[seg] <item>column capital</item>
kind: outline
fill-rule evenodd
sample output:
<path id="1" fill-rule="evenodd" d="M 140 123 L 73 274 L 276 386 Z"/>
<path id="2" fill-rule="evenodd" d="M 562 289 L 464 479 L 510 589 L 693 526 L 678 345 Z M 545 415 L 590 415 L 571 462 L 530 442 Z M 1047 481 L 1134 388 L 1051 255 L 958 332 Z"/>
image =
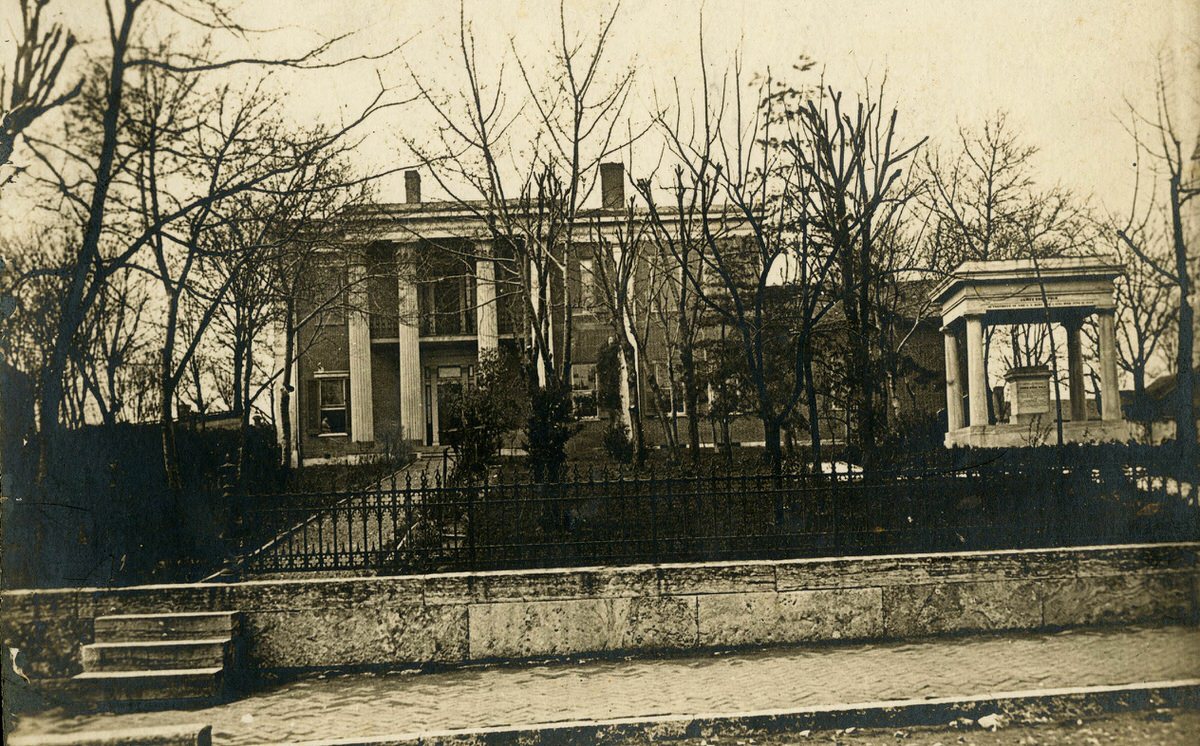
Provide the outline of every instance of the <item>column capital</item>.
<path id="1" fill-rule="evenodd" d="M 1088 314 L 1081 312 L 1077 313 L 1073 312 L 1059 314 L 1058 323 L 1065 329 L 1072 332 L 1079 331 L 1082 327 L 1085 319 Z"/>

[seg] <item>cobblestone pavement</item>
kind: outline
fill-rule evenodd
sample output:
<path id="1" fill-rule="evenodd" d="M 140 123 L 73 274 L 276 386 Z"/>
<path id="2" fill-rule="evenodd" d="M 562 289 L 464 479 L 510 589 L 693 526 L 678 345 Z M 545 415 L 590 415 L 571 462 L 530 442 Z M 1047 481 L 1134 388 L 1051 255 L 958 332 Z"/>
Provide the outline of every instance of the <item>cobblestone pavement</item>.
<path id="1" fill-rule="evenodd" d="M 495 667 L 476 666 L 433 673 L 399 672 L 316 676 L 268 686 L 240 700 L 200 710 L 79 716 L 52 710 L 20 718 L 17 733 L 62 732 L 199 722 L 212 723 L 216 742 L 242 744 L 407 733 L 418 731 L 661 715 L 744 712 L 895 699 L 926 698 L 1057 687 L 1110 685 L 1200 677 L 1200 629 L 1169 627 L 943 639 L 909 643 L 784 648 L 673 658 L 567 662 Z"/>
<path id="2" fill-rule="evenodd" d="M 815 730 L 773 734 L 763 737 L 728 736 L 718 733 L 713 737 L 683 739 L 671 742 L 673 746 L 788 746 L 806 744 L 819 744 L 845 746 L 1011 746 L 1098 746 L 1102 744 L 1170 746 L 1193 746 L 1200 742 L 1200 712 L 1185 710 L 1159 710 L 1148 712 L 1131 712 L 1086 719 L 1066 719 L 1055 722 L 1009 727 L 991 731 L 973 724 L 956 727 L 927 727 L 892 729 L 855 729 L 832 731 Z M 645 742 L 640 740 L 629 740 L 629 746 Z"/>

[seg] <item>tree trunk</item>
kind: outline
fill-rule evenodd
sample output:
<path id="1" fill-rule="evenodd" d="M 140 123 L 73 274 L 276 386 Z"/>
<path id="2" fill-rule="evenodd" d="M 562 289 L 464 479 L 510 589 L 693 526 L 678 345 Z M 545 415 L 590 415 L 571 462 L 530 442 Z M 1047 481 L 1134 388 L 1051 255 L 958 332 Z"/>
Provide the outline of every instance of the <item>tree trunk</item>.
<path id="1" fill-rule="evenodd" d="M 699 410 L 699 393 L 695 373 L 694 353 L 691 343 L 685 340 L 681 347 L 681 367 L 683 375 L 685 402 L 688 415 L 688 446 L 690 459 L 693 466 L 698 468 L 700 461 Z"/>
<path id="2" fill-rule="evenodd" d="M 617 345 L 619 386 L 618 385 L 621 422 L 633 448 L 634 463 L 640 466 L 642 462 L 644 453 L 643 433 L 640 414 L 633 401 L 633 394 L 636 390 L 637 383 L 635 367 L 629 363 L 630 358 L 636 359 L 629 345 L 619 341 Z"/>
<path id="3" fill-rule="evenodd" d="M 183 489 L 179 473 L 176 446 L 175 421 L 172 412 L 172 405 L 174 394 L 174 387 L 171 383 L 169 367 L 170 359 L 170 353 L 167 349 L 162 353 L 167 362 L 164 368 L 164 374 L 160 383 L 160 410 L 159 417 L 162 445 L 162 456 L 167 489 L 176 495 Z"/>
<path id="4" fill-rule="evenodd" d="M 233 400 L 229 403 L 233 414 L 240 416 L 245 408 L 242 394 L 243 374 L 245 366 L 245 343 L 241 328 L 235 331 L 235 339 L 233 343 L 233 357 L 232 366 L 233 370 L 232 395 Z"/>
<path id="5" fill-rule="evenodd" d="M 644 432 L 640 404 L 637 395 L 639 388 L 638 378 L 639 374 L 638 368 L 636 364 L 628 366 L 627 375 L 627 385 L 630 392 L 630 415 L 631 438 L 634 449 L 634 462 L 640 467 L 644 462 L 646 451 L 644 439 Z M 633 349 L 631 345 L 630 354 L 635 362 L 640 357 L 632 354 Z"/>
<path id="6" fill-rule="evenodd" d="M 763 419 L 765 442 L 765 454 L 767 462 L 772 474 L 778 475 L 782 473 L 782 455 L 781 432 L 780 422 L 773 416 L 764 416 Z"/>
<path id="7" fill-rule="evenodd" d="M 1171 182 L 1172 232 L 1180 302 L 1178 334 L 1176 404 L 1175 409 L 1177 445 L 1179 449 L 1180 461 L 1186 470 L 1185 478 L 1194 478 L 1197 473 L 1197 442 L 1196 413 L 1194 405 L 1194 312 L 1191 296 L 1192 289 L 1188 261 L 1188 249 L 1182 223 L 1180 185 L 1179 177 L 1175 176 Z"/>
<path id="8" fill-rule="evenodd" d="M 1193 476 L 1197 469 L 1196 460 L 1197 438 L 1194 383 L 1195 377 L 1193 370 L 1194 328 L 1194 310 L 1190 301 L 1186 264 L 1186 256 L 1181 251 L 1179 264 L 1184 267 L 1181 271 L 1179 325 L 1177 360 L 1176 423 L 1176 435 L 1181 457 L 1181 463 L 1190 466 L 1189 471 Z"/>
<path id="9" fill-rule="evenodd" d="M 290 297 L 285 304 L 285 315 L 284 368 L 280 388 L 280 419 L 282 431 L 282 457 L 285 470 L 291 467 L 291 457 L 293 446 L 292 439 L 291 398 L 295 385 L 292 379 L 295 331 L 293 327 L 293 302 Z M 297 453 L 296 465 L 300 466 L 301 461 Z M 411 438 L 414 434 L 405 434 Z"/>
<path id="10" fill-rule="evenodd" d="M 237 466 L 237 481 L 241 485 L 245 462 L 245 453 L 251 416 L 251 407 L 250 398 L 253 364 L 253 338 L 248 333 L 245 345 L 244 354 L 244 374 L 242 378 L 242 388 L 237 395 L 242 402 L 242 408 L 240 412 Z"/>
<path id="11" fill-rule="evenodd" d="M 811 354 L 811 350 L 805 350 L 803 372 L 805 379 L 805 383 L 808 415 L 811 456 L 814 472 L 819 472 L 821 467 L 821 442 L 820 423 L 816 388 L 813 374 Z"/>

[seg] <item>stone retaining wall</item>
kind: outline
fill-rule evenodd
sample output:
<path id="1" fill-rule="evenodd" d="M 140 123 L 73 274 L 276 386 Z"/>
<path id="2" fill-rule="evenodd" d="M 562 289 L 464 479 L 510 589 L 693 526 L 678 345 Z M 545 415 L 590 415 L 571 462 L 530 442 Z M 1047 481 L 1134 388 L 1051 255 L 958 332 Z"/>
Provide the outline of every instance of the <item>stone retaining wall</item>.
<path id="1" fill-rule="evenodd" d="M 61 678 L 79 672 L 79 646 L 92 640 L 92 619 L 105 614 L 229 610 L 242 611 L 248 661 L 260 670 L 437 664 L 642 651 L 673 651 L 838 640 L 892 639 L 977 631 L 1024 630 L 1104 624 L 1195 623 L 1200 605 L 1200 543 L 795 560 L 465 573 L 397 577 L 262 581 L 238 583 L 5 592 L 0 597 L 5 645 L 21 649 L 25 673 L 34 678 Z"/>

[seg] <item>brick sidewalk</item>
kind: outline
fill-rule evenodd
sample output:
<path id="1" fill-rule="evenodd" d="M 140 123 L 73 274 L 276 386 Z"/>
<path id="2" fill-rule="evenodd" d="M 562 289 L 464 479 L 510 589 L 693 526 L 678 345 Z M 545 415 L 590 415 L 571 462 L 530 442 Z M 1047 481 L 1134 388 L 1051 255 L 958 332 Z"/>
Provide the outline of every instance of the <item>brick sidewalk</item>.
<path id="1" fill-rule="evenodd" d="M 1126 684 L 1200 677 L 1200 629 L 1174 627 L 928 640 L 914 643 L 864 644 L 764 650 L 662 659 L 631 659 L 499 667 L 476 666 L 435 673 L 397 672 L 310 677 L 262 689 L 235 702 L 196 711 L 71 716 L 57 709 L 22 718 L 16 731 L 21 734 L 142 727 L 188 722 L 212 723 L 215 742 L 242 744 L 355 737 L 478 727 L 700 713 L 730 713 L 899 699 L 919 699 L 1045 688 Z"/>

